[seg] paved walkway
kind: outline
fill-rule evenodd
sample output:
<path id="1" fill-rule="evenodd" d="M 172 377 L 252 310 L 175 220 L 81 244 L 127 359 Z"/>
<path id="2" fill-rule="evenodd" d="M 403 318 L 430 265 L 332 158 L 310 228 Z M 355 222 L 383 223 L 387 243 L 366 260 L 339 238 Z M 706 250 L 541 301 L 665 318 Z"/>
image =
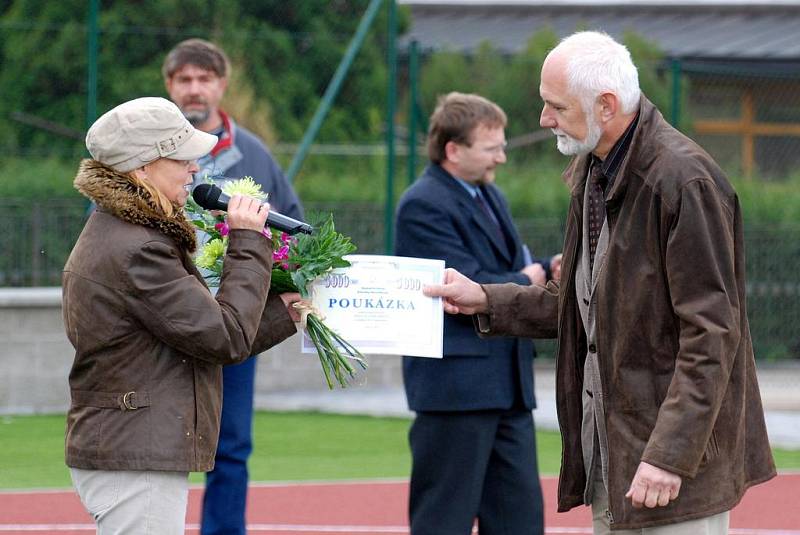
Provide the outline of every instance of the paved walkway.
<path id="1" fill-rule="evenodd" d="M 304 410 L 352 414 L 410 417 L 414 414 L 408 410 L 403 390 L 399 387 L 372 387 L 366 385 L 331 391 L 323 390 L 305 390 L 283 391 L 256 395 L 256 407 L 273 410 Z M 759 367 L 759 380 L 770 441 L 774 447 L 800 449 L 800 362 L 777 365 L 763 365 Z M 536 365 L 536 388 L 538 408 L 533 413 L 538 429 L 558 430 L 555 406 L 554 369 L 551 363 Z"/>

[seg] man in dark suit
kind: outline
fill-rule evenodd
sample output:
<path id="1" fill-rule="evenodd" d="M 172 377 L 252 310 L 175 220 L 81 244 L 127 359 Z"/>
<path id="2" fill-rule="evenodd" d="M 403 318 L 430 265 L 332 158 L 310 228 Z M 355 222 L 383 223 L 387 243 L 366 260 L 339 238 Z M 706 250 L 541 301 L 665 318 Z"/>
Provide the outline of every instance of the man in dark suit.
<path id="1" fill-rule="evenodd" d="M 532 410 L 535 406 L 532 361 L 534 350 L 531 339 L 513 338 L 479 339 L 470 317 L 448 315 L 444 321 L 444 359 L 404 357 L 403 370 L 408 405 L 417 414 L 409 435 L 412 459 L 409 512 L 412 535 L 468 535 L 477 517 L 481 535 L 508 534 L 543 534 L 542 496 L 538 474 Z M 396 255 L 442 259 L 451 267 L 483 283 L 545 284 L 552 262 L 533 263 L 519 237 L 502 194 L 493 184 L 495 167 L 505 162 L 505 114 L 497 105 L 478 95 L 451 93 L 441 98 L 430 120 L 428 147 L 431 162 L 417 182 L 404 194 L 398 205 Z"/>

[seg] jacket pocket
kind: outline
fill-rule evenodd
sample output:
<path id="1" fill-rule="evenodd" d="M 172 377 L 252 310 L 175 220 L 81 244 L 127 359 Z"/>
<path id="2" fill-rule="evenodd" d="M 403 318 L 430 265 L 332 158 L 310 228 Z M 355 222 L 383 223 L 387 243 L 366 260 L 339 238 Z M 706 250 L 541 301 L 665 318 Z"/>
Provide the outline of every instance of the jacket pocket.
<path id="1" fill-rule="evenodd" d="M 701 467 L 714 460 L 719 454 L 718 441 L 717 443 L 716 431 L 712 431 L 710 437 L 703 454 L 700 465 Z"/>
<path id="2" fill-rule="evenodd" d="M 70 410 L 68 417 L 66 442 L 67 456 L 70 460 L 95 458 L 101 442 L 102 408 L 73 406 Z"/>
<path id="3" fill-rule="evenodd" d="M 135 469 L 136 463 L 152 461 L 153 452 L 151 437 L 152 430 L 151 411 L 149 406 L 135 410 L 103 409 L 101 441 L 99 451 L 99 456 L 105 459 L 122 462 L 128 462 L 131 469 Z"/>

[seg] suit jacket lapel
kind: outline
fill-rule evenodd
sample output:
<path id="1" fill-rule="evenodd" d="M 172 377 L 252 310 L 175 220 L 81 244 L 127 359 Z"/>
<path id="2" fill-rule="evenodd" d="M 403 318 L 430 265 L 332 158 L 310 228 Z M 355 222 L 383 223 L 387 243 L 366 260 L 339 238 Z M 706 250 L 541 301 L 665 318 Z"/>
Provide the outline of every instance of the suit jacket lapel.
<path id="1" fill-rule="evenodd" d="M 504 208 L 496 188 L 487 186 L 482 189 L 486 194 L 487 201 L 490 203 L 491 207 L 498 219 L 503 234 L 505 238 L 504 242 L 506 254 L 506 258 L 510 261 L 514 259 L 518 253 L 517 249 L 521 249 L 521 242 L 511 218 L 509 211 Z"/>
<path id="2" fill-rule="evenodd" d="M 456 179 L 440 167 L 434 167 L 432 175 L 437 179 L 444 183 L 453 196 L 461 206 L 464 214 L 469 216 L 480 230 L 488 237 L 496 250 L 506 261 L 511 262 L 512 259 L 505 239 L 498 238 L 497 227 L 481 209 L 474 198 L 461 186 L 455 182 Z M 501 224 L 505 224 L 500 210 L 495 209 L 495 213 L 501 221 Z M 496 201 L 493 197 L 489 202 L 493 203 L 495 208 L 498 206 Z M 494 191 L 490 191 L 490 195 L 494 195 Z"/>
<path id="3" fill-rule="evenodd" d="M 463 196 L 458 194 L 458 201 L 461 206 L 464 213 L 469 217 L 482 233 L 488 237 L 493 246 L 500 255 L 507 260 L 510 260 L 508 250 L 504 240 L 498 236 L 498 229 L 496 224 L 490 220 L 488 215 L 484 213 L 475 200 L 466 190 L 455 184 L 456 188 L 462 189 Z"/>

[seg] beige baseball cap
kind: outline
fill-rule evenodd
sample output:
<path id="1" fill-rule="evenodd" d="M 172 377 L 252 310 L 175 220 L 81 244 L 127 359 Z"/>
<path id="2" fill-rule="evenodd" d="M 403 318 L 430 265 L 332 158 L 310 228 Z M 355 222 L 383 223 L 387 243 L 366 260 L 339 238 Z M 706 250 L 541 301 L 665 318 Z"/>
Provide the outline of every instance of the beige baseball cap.
<path id="1" fill-rule="evenodd" d="M 86 147 L 93 158 L 121 172 L 128 172 L 160 158 L 167 158 L 175 160 L 195 160 L 209 153 L 217 142 L 217 137 L 194 128 L 174 103 L 166 99 L 158 97 L 143 97 L 123 103 L 102 115 L 90 128 L 86 137 Z"/>

